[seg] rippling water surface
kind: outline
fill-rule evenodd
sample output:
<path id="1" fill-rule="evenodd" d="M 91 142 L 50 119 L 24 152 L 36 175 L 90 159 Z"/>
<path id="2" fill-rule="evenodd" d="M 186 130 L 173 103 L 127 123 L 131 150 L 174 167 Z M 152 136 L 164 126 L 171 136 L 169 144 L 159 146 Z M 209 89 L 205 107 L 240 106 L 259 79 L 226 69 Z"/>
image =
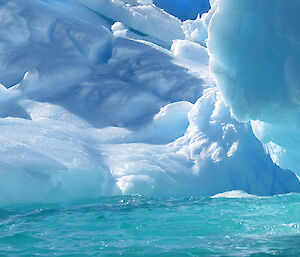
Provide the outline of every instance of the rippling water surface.
<path id="1" fill-rule="evenodd" d="M 24 208 L 23 207 L 0 209 L 0 256 L 156 256 L 300 256 L 300 194 L 290 194 L 285 196 L 242 198 L 201 198 L 167 199 L 152 198 L 140 196 L 126 196 L 102 198 L 92 203 L 74 203 L 68 207 L 50 206 Z"/>

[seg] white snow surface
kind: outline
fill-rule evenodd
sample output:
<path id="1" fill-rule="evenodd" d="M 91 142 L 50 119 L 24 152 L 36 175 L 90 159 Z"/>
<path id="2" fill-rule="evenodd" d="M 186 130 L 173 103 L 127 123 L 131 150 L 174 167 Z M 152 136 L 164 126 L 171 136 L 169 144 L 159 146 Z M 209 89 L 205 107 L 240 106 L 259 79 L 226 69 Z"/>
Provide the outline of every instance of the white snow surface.
<path id="1" fill-rule="evenodd" d="M 210 196 L 233 190 L 242 190 L 250 194 L 267 195 L 300 191 L 299 181 L 291 171 L 281 169 L 273 162 L 253 133 L 250 124 L 238 122 L 223 102 L 221 95 L 208 70 L 208 55 L 205 46 L 205 37 L 198 41 L 184 37 L 181 21 L 157 8 L 149 1 L 132 1 L 110 0 L 100 1 L 82 0 L 78 1 L 6 0 L 0 2 L 0 111 L 0 206 L 16 204 L 39 203 L 53 203 L 96 198 L 100 196 L 133 193 L 158 196 Z M 163 24 L 169 24 L 164 32 L 156 30 Z"/>
<path id="2" fill-rule="evenodd" d="M 288 169 L 300 174 L 299 156 L 300 148 L 300 100 L 300 75 L 299 71 L 300 65 L 300 29 L 299 22 L 300 2 L 296 0 L 286 1 L 276 0 L 272 1 L 264 0 L 247 0 L 243 1 L 228 0 L 217 2 L 217 10 L 210 24 L 208 47 L 210 54 L 210 66 L 225 101 L 232 109 L 236 118 L 242 121 L 250 121 L 255 134 L 265 145 L 266 149 L 274 161 L 283 168 Z"/>
<path id="3" fill-rule="evenodd" d="M 212 198 L 234 198 L 232 199 L 239 198 L 256 198 L 257 196 L 249 194 L 243 191 L 239 190 L 232 190 L 234 191 L 230 191 L 222 193 L 217 194 L 211 197 Z"/>

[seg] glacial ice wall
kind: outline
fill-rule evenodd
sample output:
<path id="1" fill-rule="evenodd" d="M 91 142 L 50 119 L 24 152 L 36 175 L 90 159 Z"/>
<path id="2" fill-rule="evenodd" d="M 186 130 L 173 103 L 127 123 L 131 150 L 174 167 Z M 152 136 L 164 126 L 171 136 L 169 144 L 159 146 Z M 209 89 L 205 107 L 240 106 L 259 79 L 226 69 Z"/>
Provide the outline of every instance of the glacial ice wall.
<path id="1" fill-rule="evenodd" d="M 217 10 L 210 24 L 208 47 L 211 58 L 209 64 L 226 103 L 230 105 L 234 114 L 239 120 L 250 121 L 255 134 L 266 146 L 267 151 L 271 154 L 273 160 L 283 168 L 292 170 L 300 174 L 299 142 L 300 134 L 300 72 L 300 21 L 299 17 L 300 9 L 300 2 L 296 0 L 287 1 L 279 0 L 272 1 L 264 0 L 247 0 L 243 1 L 226 0 L 218 2 Z"/>
<path id="2" fill-rule="evenodd" d="M 187 196 L 212 195 L 232 190 L 243 190 L 249 193 L 267 195 L 291 192 L 300 192 L 300 183 L 292 172 L 279 168 L 266 153 L 262 145 L 255 137 L 249 124 L 239 122 L 233 118 L 230 108 L 225 106 L 208 68 L 209 57 L 205 45 L 207 33 L 206 28 L 214 10 L 200 18 L 184 23 L 144 0 L 95 1 L 87 0 L 50 1 L 32 0 L 7 0 L 0 3 L 0 83 L 0 150 L 0 205 L 35 203 L 52 203 L 95 198 L 105 195 L 139 193 L 158 196 Z M 163 34 L 157 30 L 163 24 L 179 24 L 174 27 L 167 27 Z M 100 3 L 106 3 L 103 10 Z"/>

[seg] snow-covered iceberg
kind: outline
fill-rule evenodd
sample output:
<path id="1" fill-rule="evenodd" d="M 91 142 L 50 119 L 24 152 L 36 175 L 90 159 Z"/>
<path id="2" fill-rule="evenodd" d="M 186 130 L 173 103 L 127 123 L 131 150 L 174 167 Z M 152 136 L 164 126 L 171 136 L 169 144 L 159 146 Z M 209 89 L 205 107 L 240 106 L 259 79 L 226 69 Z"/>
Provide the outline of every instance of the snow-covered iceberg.
<path id="1" fill-rule="evenodd" d="M 248 0 L 242 1 L 227 0 L 218 2 L 217 10 L 210 24 L 208 46 L 211 58 L 209 64 L 226 103 L 230 105 L 234 114 L 239 120 L 250 121 L 255 134 L 266 146 L 267 151 L 271 154 L 273 160 L 283 168 L 290 169 L 300 174 L 299 158 L 300 118 L 300 72 L 300 30 L 299 21 L 300 3 L 296 0 L 288 1 Z"/>
<path id="2" fill-rule="evenodd" d="M 208 55 L 205 45 L 206 35 L 196 41 L 197 30 L 205 31 L 214 10 L 195 21 L 184 23 L 153 5 L 151 1 L 108 0 L 104 1 L 81 0 L 75 1 L 8 0 L 0 3 L 0 82 L 4 85 L 0 85 L 0 206 L 18 203 L 57 202 L 100 197 L 104 195 L 139 193 L 148 195 L 171 196 L 213 195 L 227 191 L 240 190 L 253 194 L 268 195 L 291 192 L 300 192 L 300 184 L 294 173 L 280 168 L 273 162 L 253 133 L 249 124 L 235 121 L 229 107 L 225 106 L 218 89 L 208 70 Z"/>

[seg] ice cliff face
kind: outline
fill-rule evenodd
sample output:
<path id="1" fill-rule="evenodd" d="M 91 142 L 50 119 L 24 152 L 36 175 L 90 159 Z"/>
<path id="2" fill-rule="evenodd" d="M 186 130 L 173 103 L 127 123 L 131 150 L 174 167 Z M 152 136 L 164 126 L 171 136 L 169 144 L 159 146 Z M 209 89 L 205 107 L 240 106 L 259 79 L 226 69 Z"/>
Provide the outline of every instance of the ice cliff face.
<path id="1" fill-rule="evenodd" d="M 24 203 L 56 202 L 94 198 L 104 195 L 136 193 L 161 196 L 211 195 L 230 190 L 243 190 L 253 194 L 268 195 L 300 191 L 299 181 L 293 173 L 282 169 L 273 163 L 261 144 L 255 137 L 249 124 L 235 121 L 229 108 L 225 106 L 208 68 L 209 57 L 206 49 L 207 27 L 215 7 L 203 17 L 183 22 L 153 5 L 151 1 L 108 0 L 102 1 L 80 0 L 59 1 L 23 0 L 0 1 L 0 82 L 0 150 L 0 205 Z"/>
<path id="2" fill-rule="evenodd" d="M 300 72 L 300 54 L 299 50 L 300 38 L 299 16 L 300 8 L 300 2 L 296 0 L 288 1 L 277 0 L 273 1 L 263 0 L 255 1 L 249 0 L 243 1 L 226 0 L 218 2 L 217 10 L 210 24 L 208 45 L 211 57 L 210 61 L 212 71 L 226 103 L 230 105 L 235 115 L 241 121 L 250 121 L 255 134 L 266 146 L 274 161 L 282 167 L 290 169 L 300 174 L 299 163 L 299 141 L 300 125 L 299 121 L 300 109 Z"/>

